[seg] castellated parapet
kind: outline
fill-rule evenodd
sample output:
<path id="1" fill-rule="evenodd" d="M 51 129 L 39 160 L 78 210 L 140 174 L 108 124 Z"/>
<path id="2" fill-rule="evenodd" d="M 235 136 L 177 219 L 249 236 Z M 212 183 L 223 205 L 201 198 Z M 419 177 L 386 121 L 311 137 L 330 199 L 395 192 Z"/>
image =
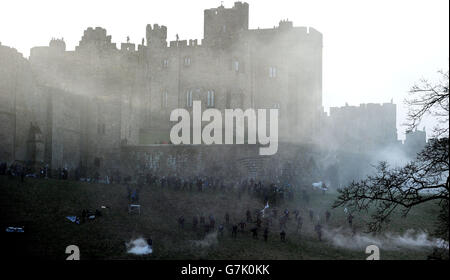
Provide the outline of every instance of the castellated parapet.
<path id="1" fill-rule="evenodd" d="M 335 144 L 339 146 L 339 149 L 345 149 L 351 151 L 357 151 L 361 152 L 373 150 L 373 151 L 391 146 L 392 147 L 398 145 L 396 119 L 396 105 L 393 102 L 380 104 L 375 103 L 361 104 L 358 106 L 352 106 L 346 105 L 342 107 L 330 107 L 330 116 L 326 119 L 327 123 L 325 125 L 326 137 L 332 138 Z"/>
<path id="2" fill-rule="evenodd" d="M 166 47 L 167 45 L 167 27 L 165 26 L 158 26 L 160 25 L 154 23 L 153 28 L 149 23 L 146 28 L 146 34 L 147 46 L 158 47 Z"/>
<path id="3" fill-rule="evenodd" d="M 111 35 L 107 35 L 107 33 L 106 29 L 99 27 L 94 28 L 90 27 L 84 31 L 84 35 L 83 35 L 78 47 L 76 47 L 76 51 L 77 50 L 84 48 L 93 47 L 100 49 L 115 49 L 116 45 L 115 44 L 111 42 L 112 38 Z"/>
<path id="4" fill-rule="evenodd" d="M 44 102 L 36 111 L 39 126 L 44 135 L 49 135 L 48 131 L 53 131 L 45 142 L 47 161 L 57 168 L 66 165 L 86 170 L 107 169 L 119 160 L 116 152 L 124 145 L 169 143 L 170 113 L 174 108 L 185 108 L 190 111 L 193 100 L 201 100 L 203 108 L 216 108 L 222 111 L 231 108 L 279 109 L 279 141 L 306 143 L 312 143 L 317 138 L 322 112 L 322 35 L 313 28 L 297 27 L 291 22 L 282 20 L 278 27 L 263 29 L 248 29 L 249 7 L 247 3 L 236 2 L 232 8 L 218 7 L 204 11 L 204 37 L 201 42 L 196 39 L 171 41 L 167 46 L 167 27 L 156 24 L 146 26 L 146 41 L 136 47 L 135 42 L 121 42 L 119 50 L 106 29 L 99 27 L 87 28 L 75 50 L 66 50 L 64 40 L 52 40 L 48 46 L 32 48 L 27 66 L 34 79 L 31 83 L 43 97 L 35 102 Z M 83 135 L 79 141 L 66 142 L 60 139 L 73 135 Z M 66 155 L 66 150 L 79 157 L 79 161 Z M 66 128 L 61 135 L 55 126 Z M 11 156 L 15 160 L 25 160 L 25 157 Z M 77 103 L 70 100 L 84 100 Z M 7 81 L 15 81 L 11 76 Z M 51 109 L 56 107 L 68 110 Z"/>

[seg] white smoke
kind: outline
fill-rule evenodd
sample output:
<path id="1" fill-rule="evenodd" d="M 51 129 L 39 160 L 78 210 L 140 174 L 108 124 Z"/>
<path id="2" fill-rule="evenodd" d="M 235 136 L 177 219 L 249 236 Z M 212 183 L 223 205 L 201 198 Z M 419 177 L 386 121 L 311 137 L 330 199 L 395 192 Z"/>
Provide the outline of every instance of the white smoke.
<path id="1" fill-rule="evenodd" d="M 216 244 L 218 243 L 217 234 L 217 232 L 212 232 L 214 233 L 207 234 L 204 239 L 200 240 L 193 240 L 191 241 L 193 245 L 198 246 L 202 248 L 206 248 Z"/>
<path id="2" fill-rule="evenodd" d="M 324 234 L 325 238 L 331 241 L 335 246 L 358 250 L 366 247 L 369 245 L 376 245 L 381 249 L 395 250 L 403 248 L 416 249 L 432 248 L 435 247 L 448 249 L 449 245 L 448 242 L 438 238 L 429 237 L 428 233 L 421 231 L 417 231 L 410 229 L 401 235 L 390 233 L 386 233 L 376 236 L 372 234 L 358 233 L 353 235 L 349 230 L 343 230 L 342 228 L 338 228 L 329 231 L 325 231 Z"/>
<path id="3" fill-rule="evenodd" d="M 152 252 L 152 247 L 150 246 L 149 245 L 146 240 L 142 238 L 139 238 L 126 243 L 127 251 L 129 253 L 139 255 L 151 254 Z"/>

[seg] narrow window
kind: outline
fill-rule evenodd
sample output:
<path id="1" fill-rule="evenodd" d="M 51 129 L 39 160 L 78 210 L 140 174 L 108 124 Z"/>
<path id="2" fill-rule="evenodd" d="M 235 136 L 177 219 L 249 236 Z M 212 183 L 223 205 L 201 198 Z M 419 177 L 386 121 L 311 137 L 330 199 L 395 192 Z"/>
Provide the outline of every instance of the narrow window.
<path id="1" fill-rule="evenodd" d="M 188 56 L 184 58 L 184 64 L 185 66 L 189 66 L 191 63 L 191 58 Z"/>
<path id="2" fill-rule="evenodd" d="M 167 92 L 163 92 L 161 96 L 161 108 L 167 108 L 168 106 L 168 94 Z"/>
<path id="3" fill-rule="evenodd" d="M 188 107 L 192 107 L 192 90 L 188 90 L 186 93 L 186 106 Z"/>
<path id="4" fill-rule="evenodd" d="M 275 67 L 269 67 L 269 77 L 271 78 L 275 78 L 277 75 L 277 68 Z"/>
<path id="5" fill-rule="evenodd" d="M 234 61 L 234 70 L 237 72 L 239 72 L 239 61 L 235 60 L 237 61 Z"/>
<path id="6" fill-rule="evenodd" d="M 168 59 L 164 59 L 163 62 L 163 67 L 166 68 L 168 67 L 169 63 Z"/>
<path id="7" fill-rule="evenodd" d="M 210 107 L 214 107 L 215 105 L 215 94 L 214 90 L 208 90 L 207 95 L 207 106 Z"/>

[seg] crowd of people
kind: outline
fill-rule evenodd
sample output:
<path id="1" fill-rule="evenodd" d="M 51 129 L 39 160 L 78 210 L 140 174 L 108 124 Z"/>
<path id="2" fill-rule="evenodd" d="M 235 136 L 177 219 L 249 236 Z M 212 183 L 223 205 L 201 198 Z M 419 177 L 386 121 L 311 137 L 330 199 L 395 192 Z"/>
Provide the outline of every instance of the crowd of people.
<path id="1" fill-rule="evenodd" d="M 24 182 L 24 177 L 25 179 L 27 172 L 28 174 L 28 170 L 25 166 L 18 163 L 12 163 L 12 164 L 8 166 L 9 165 L 5 162 L 1 162 L 3 163 L 0 163 L 0 175 L 7 175 L 9 178 L 18 177 L 20 178 L 21 182 Z"/>
<path id="2" fill-rule="evenodd" d="M 261 199 L 265 203 L 270 201 L 272 205 L 287 200 L 293 200 L 295 191 L 291 184 L 277 178 L 271 181 L 258 181 L 252 178 L 246 179 L 232 179 L 228 178 L 224 179 L 219 177 L 209 176 L 188 176 L 186 177 L 177 175 L 169 176 L 159 176 L 148 173 L 145 177 L 145 184 L 152 186 L 157 186 L 163 189 L 172 189 L 178 191 L 214 192 L 227 193 L 233 192 L 237 194 L 239 198 L 246 193 Z"/>
<path id="3" fill-rule="evenodd" d="M 230 232 L 231 238 L 235 239 L 239 236 L 248 236 L 249 233 L 253 239 L 258 239 L 261 232 L 264 241 L 268 242 L 270 232 L 276 232 L 279 236 L 281 242 L 285 242 L 288 231 L 288 224 L 292 233 L 300 234 L 303 226 L 303 218 L 299 210 L 295 209 L 291 215 L 289 210 L 285 209 L 282 213 L 278 213 L 278 208 L 274 208 L 267 212 L 268 209 L 264 209 L 265 211 L 258 210 L 253 213 L 248 209 L 243 216 L 233 220 L 228 212 L 226 212 L 222 221 L 217 224 L 215 216 L 211 213 L 206 218 L 206 215 L 194 215 L 190 224 L 192 230 L 206 235 L 216 230 L 219 236 L 223 236 L 226 230 Z M 315 232 L 319 241 L 323 241 L 323 225 L 319 222 L 315 224 L 316 220 L 311 219 L 311 223 L 314 227 Z M 177 222 L 180 229 L 184 230 L 188 228 L 186 219 L 184 215 L 177 218 Z M 330 222 L 331 214 L 327 209 L 324 219 L 326 224 Z M 311 214 L 314 210 L 309 210 Z"/>
<path id="4" fill-rule="evenodd" d="M 245 194 L 259 198 L 266 205 L 280 205 L 287 200 L 293 200 L 295 189 L 288 180 L 276 177 L 271 181 L 262 181 L 251 178 L 245 179 L 227 179 L 211 176 L 182 176 L 175 174 L 171 176 L 159 176 L 149 172 L 143 176 L 121 176 L 120 172 L 116 172 L 104 180 L 100 180 L 100 176 L 97 171 L 94 177 L 86 182 L 100 182 L 110 184 L 121 184 L 126 185 L 129 204 L 138 204 L 141 187 L 149 186 L 178 191 L 195 192 L 207 192 L 236 193 L 239 199 Z M 269 209 L 259 210 L 252 214 L 250 210 L 246 211 L 245 218 L 234 221 L 227 212 L 224 217 L 223 222 L 217 223 L 213 214 L 207 215 L 197 215 L 192 217 L 191 222 L 192 229 L 207 234 L 216 230 L 221 237 L 227 229 L 233 239 L 246 232 L 251 234 L 252 238 L 257 239 L 262 231 L 263 241 L 269 240 L 269 233 L 275 231 L 279 233 L 280 241 L 286 241 L 287 229 L 287 224 L 293 224 L 295 228 L 292 232 L 300 233 L 304 222 L 303 217 L 297 209 L 293 211 L 293 216 L 287 208 L 279 215 L 277 208 L 273 207 Z M 0 163 L 0 175 L 19 176 L 23 182 L 29 171 L 24 165 L 16 163 L 9 166 L 5 163 Z M 315 226 L 314 211 L 309 209 L 309 218 L 320 242 L 323 237 L 323 226 L 319 221 Z M 67 168 L 59 168 L 53 172 L 57 179 L 69 180 L 69 172 Z M 46 178 L 52 177 L 48 166 L 42 166 L 39 171 L 39 177 Z M 187 222 L 184 216 L 179 216 L 177 221 L 180 228 L 185 229 Z M 330 220 L 332 214 L 327 210 L 324 215 L 324 220 L 327 225 Z M 308 195 L 303 188 L 296 191 L 302 191 L 301 196 L 307 203 L 309 199 Z M 347 218 L 350 227 L 352 227 L 353 216 L 349 214 Z M 79 175 L 74 178 L 80 180 Z M 132 186 L 137 187 L 132 190 Z"/>

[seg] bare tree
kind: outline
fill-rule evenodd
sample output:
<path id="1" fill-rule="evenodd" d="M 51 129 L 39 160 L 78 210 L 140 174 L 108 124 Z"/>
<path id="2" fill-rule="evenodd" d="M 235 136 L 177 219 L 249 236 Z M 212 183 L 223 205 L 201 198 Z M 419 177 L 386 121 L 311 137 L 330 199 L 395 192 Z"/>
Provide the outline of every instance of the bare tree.
<path id="1" fill-rule="evenodd" d="M 437 220 L 437 234 L 445 240 L 449 239 L 449 153 L 448 126 L 435 128 L 437 138 L 430 139 L 424 149 L 417 156 L 415 160 L 400 168 L 390 168 L 386 162 L 381 162 L 377 165 L 375 174 L 367 177 L 359 182 L 353 182 L 345 188 L 338 190 L 339 196 L 332 207 L 346 206 L 357 211 L 368 211 L 372 212 L 368 226 L 370 231 L 377 231 L 381 229 L 382 225 L 389 222 L 391 214 L 399 210 L 405 217 L 412 208 L 420 204 L 432 201 L 438 202 L 441 208 L 441 213 Z M 443 79 L 437 84 L 433 85 L 425 81 L 419 86 L 415 85 L 411 90 L 411 98 L 406 102 L 410 106 L 409 119 L 409 128 L 411 129 L 417 126 L 425 114 L 430 114 L 441 120 L 448 121 L 449 115 L 448 71 L 445 73 L 441 71 Z"/>
<path id="2" fill-rule="evenodd" d="M 448 137 L 449 129 L 448 125 L 449 119 L 449 72 L 439 71 L 441 76 L 439 81 L 436 83 L 431 83 L 426 79 L 421 80 L 419 84 L 416 84 L 411 88 L 409 97 L 404 101 L 409 107 L 407 119 L 408 119 L 408 131 L 411 131 L 418 126 L 424 116 L 429 115 L 433 116 L 437 120 L 438 124 L 434 129 L 435 135 L 437 137 L 445 136 Z"/>

